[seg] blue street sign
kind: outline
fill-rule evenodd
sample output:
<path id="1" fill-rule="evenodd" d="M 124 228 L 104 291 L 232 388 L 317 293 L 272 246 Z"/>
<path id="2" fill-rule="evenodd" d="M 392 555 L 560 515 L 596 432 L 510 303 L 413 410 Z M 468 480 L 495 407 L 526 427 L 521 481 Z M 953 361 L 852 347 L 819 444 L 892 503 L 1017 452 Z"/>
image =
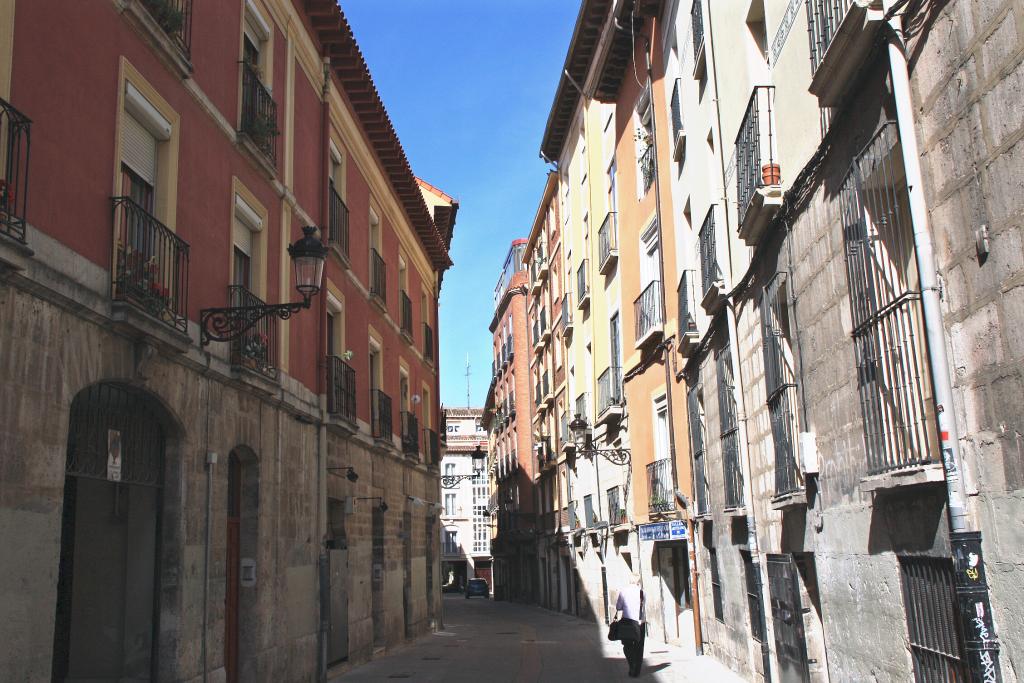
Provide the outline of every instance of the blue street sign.
<path id="1" fill-rule="evenodd" d="M 638 527 L 641 541 L 654 541 L 685 540 L 687 537 L 685 522 L 678 520 L 674 520 L 667 522 L 660 522 L 645 524 Z"/>

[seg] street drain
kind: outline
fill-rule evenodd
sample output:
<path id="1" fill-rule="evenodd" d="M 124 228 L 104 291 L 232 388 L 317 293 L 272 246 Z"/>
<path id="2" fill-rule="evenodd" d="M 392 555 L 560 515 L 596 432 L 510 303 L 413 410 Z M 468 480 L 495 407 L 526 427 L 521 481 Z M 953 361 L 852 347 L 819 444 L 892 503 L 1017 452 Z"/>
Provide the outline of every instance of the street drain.
<path id="1" fill-rule="evenodd" d="M 516 632 L 498 632 L 495 634 L 500 635 L 515 635 L 518 633 Z"/>
<path id="2" fill-rule="evenodd" d="M 426 656 L 421 658 L 425 661 L 437 661 L 441 660 L 441 657 Z"/>
<path id="3" fill-rule="evenodd" d="M 666 654 L 669 652 L 667 651 L 653 651 L 649 654 Z"/>
<path id="4" fill-rule="evenodd" d="M 401 673 L 393 674 L 388 676 L 389 679 L 407 679 L 411 678 L 411 674 Z"/>

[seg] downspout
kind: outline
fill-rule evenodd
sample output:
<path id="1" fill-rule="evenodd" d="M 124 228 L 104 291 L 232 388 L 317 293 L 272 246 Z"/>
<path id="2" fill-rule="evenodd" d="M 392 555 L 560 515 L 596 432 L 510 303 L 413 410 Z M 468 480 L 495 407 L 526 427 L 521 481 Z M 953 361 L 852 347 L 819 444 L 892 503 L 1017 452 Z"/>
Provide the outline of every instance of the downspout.
<path id="1" fill-rule="evenodd" d="M 319 540 L 319 555 L 318 559 L 320 592 L 319 600 L 320 614 L 318 637 L 318 681 L 325 683 L 327 674 L 327 655 L 330 624 L 330 585 L 329 559 L 325 543 L 327 527 L 326 513 L 327 485 L 327 437 L 326 433 L 327 403 L 326 361 L 327 355 L 326 330 L 327 310 L 327 291 L 319 297 L 317 357 L 315 365 L 317 378 L 316 382 L 320 413 L 317 428 L 317 523 L 316 536 Z M 323 76 L 320 147 L 321 185 L 320 219 L 321 227 L 321 239 L 323 239 L 323 226 L 329 225 L 329 126 L 330 116 L 329 89 L 330 82 L 329 59 L 326 55 L 323 59 Z"/>
<path id="2" fill-rule="evenodd" d="M 203 605 L 201 650 L 203 683 L 208 680 L 209 669 L 208 660 L 208 623 L 211 551 L 212 529 L 212 511 L 214 466 L 217 460 L 217 454 L 210 451 L 210 423 L 211 391 L 209 375 L 211 357 L 210 353 L 206 352 L 206 368 L 204 374 L 206 381 L 206 417 L 204 450 L 205 454 L 206 470 L 205 530 L 203 568 Z"/>
<path id="3" fill-rule="evenodd" d="M 950 542 L 956 577 L 956 589 L 970 679 L 974 681 L 1001 681 L 998 638 L 993 619 L 982 550 L 981 530 L 972 530 L 963 476 L 965 471 L 956 422 L 953 415 L 954 403 L 940 299 L 940 289 L 917 141 L 907 59 L 903 48 L 901 17 L 894 15 L 890 17 L 888 48 L 893 91 L 907 184 L 916 260 L 919 274 L 925 333 L 946 486 Z M 886 16 L 898 9 L 899 2 L 885 0 Z"/>
<path id="4" fill-rule="evenodd" d="M 740 446 L 743 452 L 740 462 L 743 469 L 744 493 L 746 503 L 747 545 L 755 571 L 754 575 L 760 612 L 762 666 L 765 683 L 771 683 L 771 660 L 768 639 L 766 614 L 760 556 L 754 507 L 753 487 L 751 477 L 750 447 L 744 396 L 741 388 L 743 384 L 738 354 L 739 346 L 735 302 L 727 300 L 725 315 L 730 343 L 730 361 L 733 378 L 733 399 L 737 407 L 737 419 L 740 438 Z M 729 261 L 730 281 L 732 272 L 732 247 L 727 175 L 725 166 L 719 93 L 714 45 L 714 23 L 712 19 L 712 2 L 707 2 L 707 29 L 709 42 L 706 47 L 714 85 L 715 121 L 718 131 L 719 142 L 717 154 L 722 175 L 722 205 L 724 209 L 726 245 Z"/>

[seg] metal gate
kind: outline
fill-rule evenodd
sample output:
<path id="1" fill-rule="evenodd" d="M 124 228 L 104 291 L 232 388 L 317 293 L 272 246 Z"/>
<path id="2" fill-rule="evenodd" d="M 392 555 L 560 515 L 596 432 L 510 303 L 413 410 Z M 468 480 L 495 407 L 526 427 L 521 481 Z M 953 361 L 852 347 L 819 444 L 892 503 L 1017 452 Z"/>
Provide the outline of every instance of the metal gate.
<path id="1" fill-rule="evenodd" d="M 781 683 L 809 683 L 809 676 L 805 635 L 798 574 L 792 555 L 767 555 L 767 565 L 771 606 L 780 679 Z"/>

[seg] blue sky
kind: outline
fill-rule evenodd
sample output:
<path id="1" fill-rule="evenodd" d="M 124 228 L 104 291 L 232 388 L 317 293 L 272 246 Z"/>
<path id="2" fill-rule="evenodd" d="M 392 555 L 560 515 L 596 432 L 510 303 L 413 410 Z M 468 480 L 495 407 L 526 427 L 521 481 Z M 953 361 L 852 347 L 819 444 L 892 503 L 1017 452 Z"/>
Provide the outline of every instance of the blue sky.
<path id="1" fill-rule="evenodd" d="M 471 362 L 471 403 L 482 406 L 490 378 L 490 323 L 493 313 L 493 289 L 511 240 L 526 236 L 538 204 L 548 166 L 538 157 L 541 138 L 580 4 L 575 0 L 341 0 L 342 6 L 416 174 L 461 201 L 451 254 L 456 266 L 445 275 L 441 298 L 440 329 L 442 401 L 447 405 L 466 405 L 466 354 Z"/>

